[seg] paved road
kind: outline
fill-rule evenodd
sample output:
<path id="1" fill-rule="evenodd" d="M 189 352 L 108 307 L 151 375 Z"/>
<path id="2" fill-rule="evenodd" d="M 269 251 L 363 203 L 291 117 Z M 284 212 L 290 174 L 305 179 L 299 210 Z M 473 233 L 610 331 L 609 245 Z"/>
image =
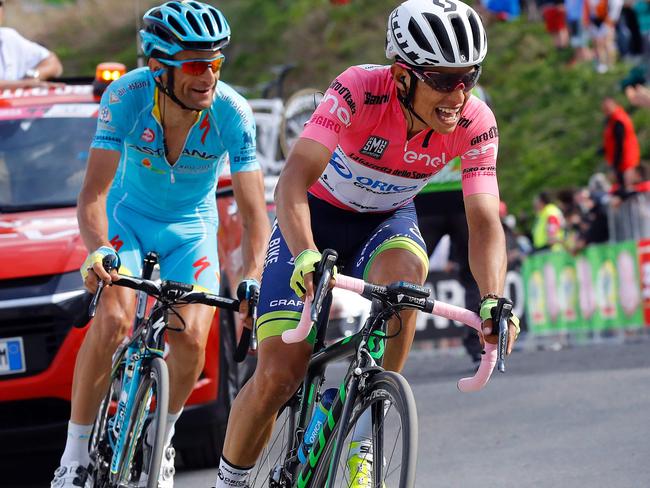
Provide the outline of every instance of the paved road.
<path id="1" fill-rule="evenodd" d="M 455 387 L 456 379 L 469 373 L 467 358 L 461 354 L 431 356 L 430 352 L 416 352 L 409 360 L 405 373 L 412 386 L 417 400 L 420 425 L 420 443 L 417 487 L 556 488 L 586 486 L 593 488 L 650 488 L 650 343 L 647 339 L 639 343 L 620 345 L 593 345 L 555 351 L 528 351 L 513 354 L 507 365 L 508 373 L 495 378 L 484 392 L 462 395 Z M 215 471 L 179 472 L 176 483 L 177 488 L 213 486 Z"/>
<path id="2" fill-rule="evenodd" d="M 515 352 L 507 364 L 508 372 L 493 379 L 484 392 L 462 395 L 455 387 L 457 378 L 470 373 L 467 357 L 460 351 L 436 355 L 426 351 L 413 351 L 405 371 L 417 399 L 420 429 L 417 488 L 459 487 L 506 488 L 646 488 L 650 487 L 650 337 L 636 343 L 581 346 L 572 349 Z M 215 470 L 181 471 L 176 476 L 176 488 L 211 487 L 214 481 Z M 49 478 L 27 481 L 35 473 L 33 464 L 18 475 L 23 488 L 47 485 Z M 0 481 L 0 487 L 16 487 L 16 478 L 3 471 Z"/>

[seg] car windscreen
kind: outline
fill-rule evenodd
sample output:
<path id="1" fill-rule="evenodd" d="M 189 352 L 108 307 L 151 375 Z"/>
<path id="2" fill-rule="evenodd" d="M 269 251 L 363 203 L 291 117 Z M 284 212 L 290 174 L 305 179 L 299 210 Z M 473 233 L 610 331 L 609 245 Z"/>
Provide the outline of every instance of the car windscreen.
<path id="1" fill-rule="evenodd" d="M 83 181 L 89 148 L 97 124 L 95 104 L 61 104 L 44 107 L 31 107 L 27 109 L 0 109 L 0 212 L 12 212 L 41 209 L 74 206 Z"/>

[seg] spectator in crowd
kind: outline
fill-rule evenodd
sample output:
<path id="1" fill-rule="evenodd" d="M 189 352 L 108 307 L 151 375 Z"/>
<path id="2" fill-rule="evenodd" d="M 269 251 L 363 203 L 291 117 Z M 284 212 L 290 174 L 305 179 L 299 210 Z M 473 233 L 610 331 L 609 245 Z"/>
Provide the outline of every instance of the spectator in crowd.
<path id="1" fill-rule="evenodd" d="M 581 251 L 586 247 L 591 244 L 603 243 L 609 241 L 609 231 L 607 211 L 605 201 L 599 193 L 586 188 L 577 192 L 575 196 L 576 202 L 579 206 L 581 210 L 582 216 L 574 244 L 570 251 L 575 254 Z"/>
<path id="2" fill-rule="evenodd" d="M 646 0 L 636 0 L 633 6 L 636 13 L 643 44 L 643 62 L 646 66 L 650 66 L 650 1 Z"/>
<path id="3" fill-rule="evenodd" d="M 542 14 L 547 32 L 553 37 L 554 46 L 559 50 L 563 50 L 569 47 L 569 34 L 566 21 L 566 16 L 564 0 L 538 0 L 538 7 Z"/>
<path id="4" fill-rule="evenodd" d="M 638 18 L 636 10 L 633 8 L 634 0 L 625 0 L 622 7 L 619 20 L 616 26 L 616 42 L 619 53 L 622 57 L 630 61 L 638 61 L 643 53 L 643 41 Z"/>
<path id="5" fill-rule="evenodd" d="M 596 172 L 590 178 L 588 184 L 588 189 L 592 198 L 600 204 L 605 205 L 608 203 L 609 195 L 611 188 L 611 184 L 605 174 L 601 172 Z"/>
<path id="6" fill-rule="evenodd" d="M 573 50 L 573 57 L 569 64 L 572 65 L 576 63 L 591 60 L 593 56 L 589 44 L 589 40 L 584 20 L 584 2 L 587 0 L 565 0 L 565 7 L 570 38 L 570 46 Z"/>
<path id="7" fill-rule="evenodd" d="M 634 174 L 634 168 L 639 165 L 640 157 L 640 149 L 633 123 L 626 111 L 612 98 L 608 97 L 603 100 L 602 109 L 606 117 L 603 139 L 604 152 L 607 163 L 611 168 L 619 185 L 618 195 L 624 199 L 632 189 Z"/>
<path id="8" fill-rule="evenodd" d="M 550 195 L 546 192 L 542 191 L 535 197 L 534 204 L 536 215 L 532 230 L 533 246 L 535 252 L 546 250 L 551 250 L 555 251 L 564 249 L 563 245 L 565 234 L 565 223 L 564 216 L 559 207 L 552 202 Z"/>
<path id="9" fill-rule="evenodd" d="M 61 63 L 56 55 L 44 47 L 26 39 L 15 30 L 7 27 L 0 27 L 0 89 L 42 85 L 43 81 L 60 76 L 63 70 Z M 0 0 L 0 26 L 4 19 L 4 5 L 7 0 Z"/>
<path id="10" fill-rule="evenodd" d="M 519 0 L 481 0 L 484 11 L 488 14 L 488 18 L 503 21 L 514 20 L 520 16 L 521 9 Z"/>
<path id="11" fill-rule="evenodd" d="M 565 189 L 557 192 L 557 197 L 558 205 L 564 217 L 564 236 L 563 245 L 566 250 L 571 251 L 575 247 L 583 219 L 581 208 L 577 203 L 580 198 L 576 196 L 581 192 L 573 189 Z"/>
<path id="12" fill-rule="evenodd" d="M 623 0 L 584 0 L 585 10 L 585 15 L 588 20 L 589 30 L 595 52 L 596 70 L 600 73 L 605 73 L 610 69 L 616 60 L 615 33 L 615 26 L 618 21 L 623 3 Z"/>
<path id="13" fill-rule="evenodd" d="M 630 85 L 625 88 L 625 93 L 627 97 L 631 104 L 637 107 L 650 108 L 650 89 L 644 85 Z"/>
<path id="14" fill-rule="evenodd" d="M 501 222 L 503 227 L 506 240 L 507 259 L 508 263 L 507 268 L 509 270 L 515 270 L 520 268 L 526 253 L 526 252 L 520 245 L 520 240 L 515 229 L 516 223 L 515 216 L 508 214 L 507 204 L 502 200 L 500 203 L 499 211 Z"/>

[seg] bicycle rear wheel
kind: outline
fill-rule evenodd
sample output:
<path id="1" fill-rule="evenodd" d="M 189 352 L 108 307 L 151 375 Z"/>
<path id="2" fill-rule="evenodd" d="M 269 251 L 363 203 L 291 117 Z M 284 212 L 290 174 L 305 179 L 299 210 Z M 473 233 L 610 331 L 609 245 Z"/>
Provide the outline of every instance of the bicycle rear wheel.
<path id="1" fill-rule="evenodd" d="M 143 472 L 148 474 L 146 488 L 157 488 L 162 457 L 164 449 L 166 420 L 168 412 L 169 392 L 169 378 L 166 362 L 161 358 L 155 356 L 143 373 L 142 378 L 134 399 L 128 425 L 126 440 L 122 450 L 118 471 L 118 486 L 136 486 Z M 153 429 L 150 435 L 154 442 L 145 454 L 142 449 L 144 437 L 149 429 Z"/>
<path id="2" fill-rule="evenodd" d="M 370 412 L 372 420 L 372 460 L 371 487 L 412 488 L 415 484 L 418 437 L 417 414 L 415 400 L 408 382 L 398 373 L 384 371 L 375 374 L 367 380 L 366 386 L 356 398 L 349 423 L 345 427 L 346 434 L 340 459 L 333 459 L 332 455 L 336 432 L 328 443 L 326 455 L 322 456 L 312 486 L 325 486 L 331 464 L 335 473 L 335 483 L 331 487 L 351 487 L 357 482 L 356 477 L 365 476 L 371 473 L 363 473 L 359 469 L 355 471 L 348 466 L 353 431 L 363 413 Z"/>
<path id="3" fill-rule="evenodd" d="M 279 482 L 284 472 L 285 464 L 286 459 L 290 456 L 290 451 L 295 430 L 296 421 L 299 414 L 297 397 L 295 395 L 290 401 L 286 403 L 277 415 L 272 435 L 262 452 L 251 474 L 249 483 L 247 486 L 251 488 L 259 488 L 273 486 L 285 486 L 283 485 L 275 485 L 274 480 Z"/>

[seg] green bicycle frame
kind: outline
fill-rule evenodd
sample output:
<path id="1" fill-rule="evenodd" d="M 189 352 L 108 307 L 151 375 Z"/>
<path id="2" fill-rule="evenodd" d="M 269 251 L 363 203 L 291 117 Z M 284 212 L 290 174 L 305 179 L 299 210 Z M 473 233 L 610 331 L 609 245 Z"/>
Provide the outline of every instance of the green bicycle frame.
<path id="1" fill-rule="evenodd" d="M 385 332 L 380 329 L 368 331 L 366 325 L 360 331 L 353 335 L 323 348 L 312 356 L 303 386 L 303 394 L 297 430 L 303 433 L 314 407 L 315 391 L 320 389 L 325 369 L 328 364 L 339 359 L 354 357 L 361 346 L 377 362 L 381 361 L 385 350 Z M 338 392 L 327 414 L 327 419 L 310 449 L 307 462 L 301 466 L 294 485 L 298 488 L 311 488 L 314 474 L 320 462 L 324 462 L 321 457 L 337 426 L 340 421 L 347 402 L 354 402 L 359 379 L 354 374 L 354 369 L 358 366 L 363 368 L 364 364 L 351 366 L 339 387 Z M 301 439 L 296 439 L 290 452 L 294 452 L 299 448 Z M 360 346 L 366 333 L 368 337 L 366 345 Z M 368 320 L 373 323 L 377 317 L 371 315 Z M 362 355 L 362 364 L 366 361 Z"/>

